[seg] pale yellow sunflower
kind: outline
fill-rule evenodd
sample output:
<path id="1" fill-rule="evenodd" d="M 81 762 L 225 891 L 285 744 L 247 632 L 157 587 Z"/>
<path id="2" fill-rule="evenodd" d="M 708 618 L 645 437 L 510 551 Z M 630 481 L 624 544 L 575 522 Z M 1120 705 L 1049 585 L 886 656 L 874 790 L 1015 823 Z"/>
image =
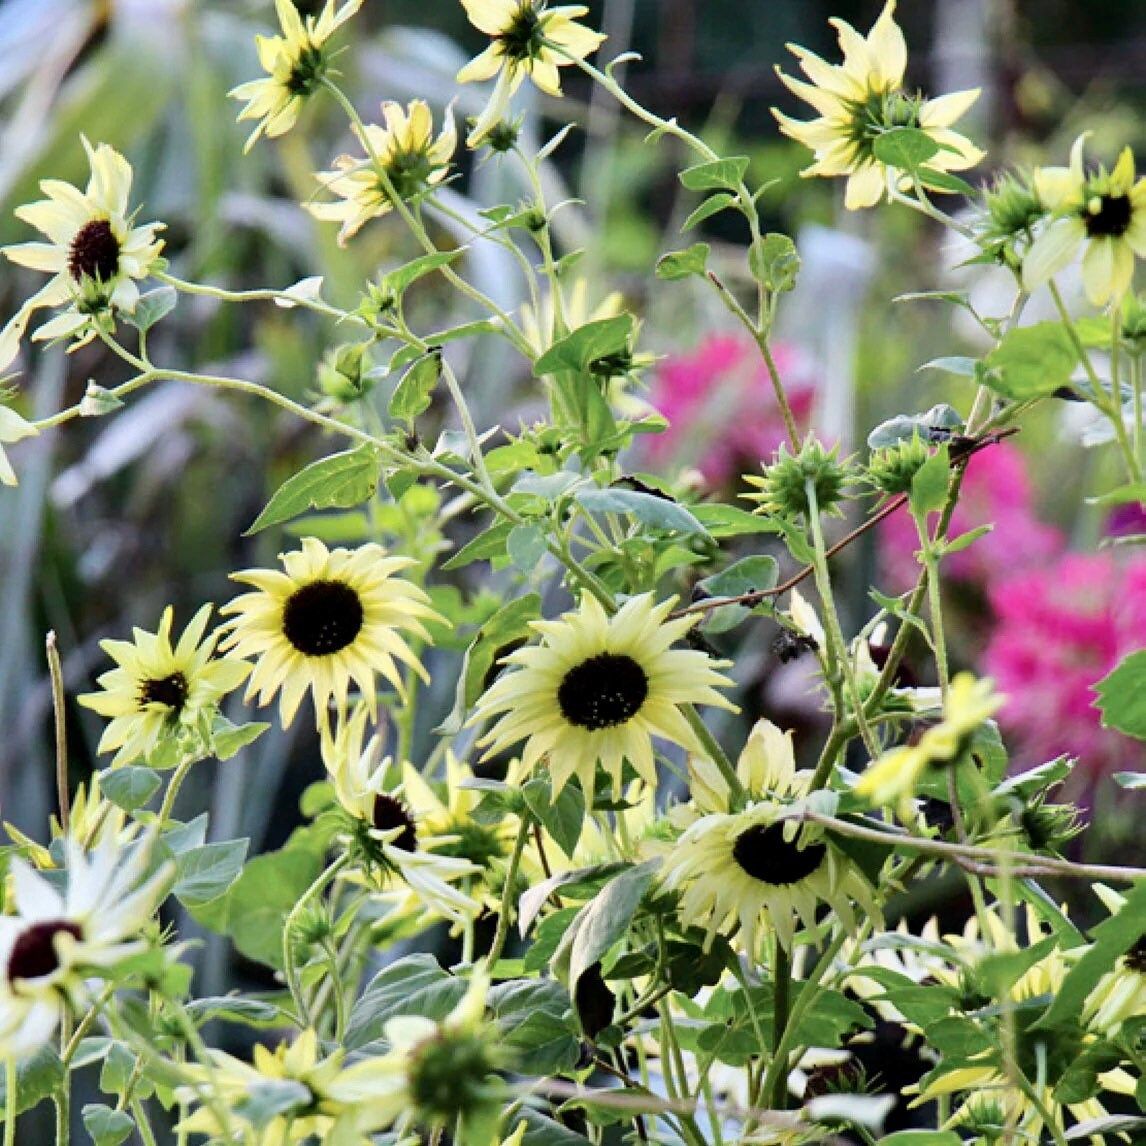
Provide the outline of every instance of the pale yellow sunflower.
<path id="1" fill-rule="evenodd" d="M 1110 173 L 1103 168 L 1087 173 L 1083 159 L 1084 144 L 1089 132 L 1079 136 L 1072 147 L 1069 167 L 1045 167 L 1034 172 L 1034 185 L 1040 201 L 1053 215 L 1031 245 L 1022 263 L 1023 283 L 1029 291 L 1046 282 L 1072 262 L 1083 247 L 1082 281 L 1089 301 L 1096 306 L 1120 301 L 1132 283 L 1136 257 L 1146 257 L 1146 177 L 1137 178 L 1132 150 L 1125 147 Z"/>
<path id="2" fill-rule="evenodd" d="M 429 606 L 429 598 L 420 588 L 395 574 L 417 563 L 409 557 L 390 555 L 377 543 L 330 550 L 316 538 L 303 538 L 300 549 L 280 556 L 285 571 L 253 569 L 232 574 L 232 579 L 255 587 L 221 608 L 224 614 L 235 614 L 222 647 L 238 656 L 255 658 L 256 662 L 245 697 L 266 706 L 280 689 L 280 716 L 285 727 L 291 723 L 307 690 L 313 693 L 319 725 L 326 725 L 331 701 L 344 711 L 352 682 L 359 689 L 372 715 L 377 714 L 376 674 L 383 676 L 402 698 L 406 690 L 396 662 L 402 662 L 426 681 L 429 677 L 402 632 L 424 641 L 430 638 L 421 620 L 444 620 Z"/>
<path id="3" fill-rule="evenodd" d="M 818 826 L 787 819 L 794 805 L 806 797 L 812 772 L 796 771 L 791 738 L 765 719 L 756 723 L 738 760 L 737 772 L 748 798 L 742 811 L 735 811 L 727 782 L 703 756 L 691 761 L 692 809 L 674 810 L 673 822 L 688 825 L 666 857 L 659 878 L 665 888 L 681 892 L 679 912 L 683 925 L 704 928 L 707 947 L 719 931 L 738 937 L 749 956 L 757 957 L 760 937 L 768 927 L 787 950 L 792 948 L 797 920 L 812 933 L 817 929 L 816 908 L 826 903 L 845 927 L 854 927 L 856 906 L 877 921 L 880 914 L 867 879 Z"/>
<path id="4" fill-rule="evenodd" d="M 238 117 L 239 121 L 255 119 L 258 123 L 246 142 L 244 151 L 249 151 L 261 136 L 278 137 L 289 131 L 297 121 L 303 105 L 319 88 L 330 64 L 327 42 L 343 23 L 355 16 L 364 0 L 347 0 L 337 9 L 336 0 L 327 0 L 320 15 L 303 17 L 291 0 L 274 0 L 282 35 L 256 37 L 259 60 L 268 76 L 236 86 L 229 94 L 232 98 L 248 101 Z"/>
<path id="5" fill-rule="evenodd" d="M 176 644 L 172 644 L 173 609 L 164 609 L 156 634 L 134 628 L 133 641 L 103 640 L 100 646 L 118 666 L 98 677 L 102 691 L 77 696 L 79 703 L 110 719 L 98 744 L 98 752 L 114 752 L 112 768 L 150 757 L 162 743 L 199 724 L 226 694 L 239 687 L 251 670 L 243 660 L 214 656 L 218 633 L 204 635 L 212 607 L 206 604 L 196 613 Z"/>
<path id="6" fill-rule="evenodd" d="M 521 766 L 526 774 L 544 763 L 556 795 L 573 775 L 578 777 L 588 802 L 592 801 L 598 763 L 609 773 L 615 792 L 621 791 L 623 766 L 626 759 L 645 782 L 655 785 L 657 777 L 652 737 L 662 737 L 698 754 L 705 752 L 680 706 L 703 703 L 737 711 L 715 688 L 731 687 L 732 682 L 716 670 L 727 665 L 697 650 L 671 648 L 691 629 L 696 617 L 667 620 L 675 599 L 657 603 L 651 593 L 630 598 L 611 619 L 596 599 L 586 592 L 578 609 L 556 620 L 531 623 L 543 639 L 503 658 L 508 667 L 479 700 L 470 724 L 499 717 L 480 742 L 490 757 L 525 739 Z"/>
<path id="7" fill-rule="evenodd" d="M 8 406 L 0 405 L 0 483 L 14 487 L 17 483 L 16 475 L 2 446 L 30 437 L 36 436 L 39 432 L 36 426 L 26 420 Z M 0 334 L 0 341 L 4 338 Z M 4 364 L 0 364 L 1 370 Z"/>
<path id="8" fill-rule="evenodd" d="M 37 309 L 67 306 L 61 313 L 37 329 L 33 337 L 38 341 L 78 335 L 78 346 L 96 337 L 98 322 L 109 323 L 115 310 L 132 313 L 139 298 L 138 281 L 146 278 L 155 267 L 164 243 L 155 237 L 162 223 L 135 226 L 129 203 L 133 172 L 125 157 L 106 144 L 93 145 L 82 139 L 92 173 L 84 191 L 58 180 L 44 180 L 39 186 L 48 198 L 16 208 L 16 216 L 45 234 L 49 242 L 28 242 L 3 248 L 3 255 L 16 264 L 53 275 L 52 279 L 26 301 L 0 332 L 0 371 L 12 363 L 31 316 Z"/>
<path id="9" fill-rule="evenodd" d="M 915 745 L 895 747 L 868 766 L 856 784 L 855 793 L 866 798 L 875 806 L 895 806 L 899 817 L 906 821 L 914 819 L 913 798 L 920 776 L 930 767 L 943 767 L 955 764 L 975 731 L 1002 706 L 1004 698 L 993 691 L 993 682 L 989 679 L 977 680 L 971 673 L 959 673 L 952 679 L 943 708 L 943 718 L 940 723 L 926 730 Z"/>
<path id="10" fill-rule="evenodd" d="M 482 868 L 467 858 L 449 853 L 449 846 L 458 842 L 458 836 L 437 833 L 438 824 L 420 821 L 400 786 L 388 786 L 386 780 L 392 763 L 389 757 L 383 757 L 380 733 L 366 739 L 367 708 L 361 706 L 332 733 L 324 729 L 321 740 L 322 757 L 334 786 L 336 798 L 349 823 L 347 835 L 361 857 L 365 882 L 385 885 L 385 899 L 393 905 L 395 915 L 417 918 L 419 928 L 442 918 L 462 924 L 479 914 L 481 904 L 453 884 L 478 878 Z M 401 883 L 399 887 L 388 877 L 396 875 Z"/>
<path id="11" fill-rule="evenodd" d="M 467 139 L 467 146 L 476 148 L 504 117 L 511 97 L 527 76 L 545 93 L 554 96 L 562 95 L 559 68 L 585 58 L 597 49 L 606 37 L 577 23 L 590 10 L 582 5 L 549 7 L 544 0 L 461 0 L 470 21 L 493 41 L 489 47 L 459 71 L 456 79 L 462 83 L 497 78 L 490 101 L 480 115 Z"/>
<path id="12" fill-rule="evenodd" d="M 873 149 L 877 137 L 899 126 L 923 130 L 940 149 L 925 165 L 940 173 L 960 171 L 977 165 L 984 153 L 951 127 L 978 97 L 979 89 L 956 92 L 931 100 L 903 89 L 908 54 L 903 34 L 894 19 L 896 0 L 889 0 L 866 38 L 841 19 L 832 19 L 843 54 L 843 63 L 833 66 L 814 53 L 797 45 L 788 45 L 810 83 L 777 72 L 785 86 L 819 112 L 818 119 L 798 121 L 772 109 L 784 133 L 815 151 L 815 162 L 801 173 L 805 176 L 846 177 L 845 207 L 852 210 L 874 206 L 884 194 L 904 183 L 903 174 L 878 160 Z M 928 182 L 925 170 L 921 182 L 933 190 L 947 189 Z"/>
<path id="13" fill-rule="evenodd" d="M 339 197 L 339 201 L 309 203 L 306 208 L 319 219 L 342 223 L 337 242 L 343 246 L 369 220 L 390 212 L 394 206 L 374 164 L 380 163 L 396 194 L 405 201 L 445 179 L 457 142 L 453 114 L 447 113 L 442 131 L 434 139 L 432 113 L 425 101 L 416 98 L 404 109 L 397 102 L 387 101 L 381 106 L 386 126 L 365 125 L 364 136 L 356 131 L 366 153 L 363 157 L 344 155 L 335 159 L 333 170 L 316 173 L 316 178 L 324 189 Z"/>
<path id="14" fill-rule="evenodd" d="M 1123 1024 L 1129 1019 L 1146 1015 L 1146 921 L 1143 921 L 1143 932 L 1134 943 L 1118 960 L 1113 968 L 1102 976 L 1085 1001 L 1083 1007 L 1083 1018 L 1092 1029 L 1111 1037 L 1116 1036 Z M 1122 911 L 1127 899 L 1119 893 L 1103 884 L 1094 884 L 1094 890 L 1110 913 L 1114 915 Z"/>

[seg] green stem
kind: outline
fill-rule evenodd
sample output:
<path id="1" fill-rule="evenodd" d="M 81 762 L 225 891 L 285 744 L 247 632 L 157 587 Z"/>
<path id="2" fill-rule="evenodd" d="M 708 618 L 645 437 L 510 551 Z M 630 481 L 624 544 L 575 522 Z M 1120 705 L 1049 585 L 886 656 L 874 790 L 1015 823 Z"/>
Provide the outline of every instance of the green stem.
<path id="1" fill-rule="evenodd" d="M 931 632 L 941 696 L 946 700 L 949 688 L 949 667 L 942 611 L 942 598 L 939 565 L 934 545 L 926 521 L 926 515 L 912 512 L 912 516 L 919 536 L 925 571 L 931 624 Z"/>
<path id="2" fill-rule="evenodd" d="M 239 303 L 261 301 L 275 301 L 310 310 L 341 322 L 347 320 L 369 325 L 362 317 L 352 312 L 348 312 L 319 301 L 297 297 L 284 290 L 272 289 L 261 289 L 241 291 L 233 291 L 205 284 L 200 284 L 178 278 L 167 272 L 157 272 L 153 277 L 183 293 L 214 298 L 221 301 Z"/>
<path id="3" fill-rule="evenodd" d="M 282 946 L 284 976 L 296 1009 L 299 1025 L 303 1027 L 313 1025 L 302 991 L 294 955 L 294 931 L 301 913 L 313 898 L 324 890 L 350 861 L 349 852 L 338 857 L 319 875 L 298 900 L 288 915 L 284 924 Z"/>
<path id="4" fill-rule="evenodd" d="M 492 969 L 500 959 L 508 939 L 517 875 L 531 827 L 531 820 L 528 814 L 523 814 L 521 820 L 507 870 L 500 903 L 498 921 L 494 938 L 490 948 L 487 964 Z"/>
<path id="5" fill-rule="evenodd" d="M 788 1031 L 791 977 L 791 963 L 789 955 L 777 936 L 775 940 L 775 954 L 773 967 L 774 1007 L 772 1052 L 773 1062 L 780 1058 L 784 1039 Z M 786 1078 L 784 1072 L 776 1072 L 771 1090 L 765 1089 L 764 1094 L 765 1100 L 771 1109 L 782 1109 L 786 1104 Z"/>
<path id="6" fill-rule="evenodd" d="M 143 1102 L 135 1097 L 130 1104 L 138 1132 L 145 1146 L 158 1146 L 157 1141 Z"/>
<path id="7" fill-rule="evenodd" d="M 191 757 L 180 762 L 173 773 L 158 814 L 157 822 L 160 829 L 166 825 L 171 816 L 177 796 L 182 784 L 193 765 L 199 761 L 200 757 Z"/>
<path id="8" fill-rule="evenodd" d="M 733 763 L 706 724 L 692 705 L 680 705 L 681 711 L 711 760 L 716 764 L 729 788 L 730 794 L 730 802 L 733 807 L 741 806 L 745 801 L 747 794 Z"/>

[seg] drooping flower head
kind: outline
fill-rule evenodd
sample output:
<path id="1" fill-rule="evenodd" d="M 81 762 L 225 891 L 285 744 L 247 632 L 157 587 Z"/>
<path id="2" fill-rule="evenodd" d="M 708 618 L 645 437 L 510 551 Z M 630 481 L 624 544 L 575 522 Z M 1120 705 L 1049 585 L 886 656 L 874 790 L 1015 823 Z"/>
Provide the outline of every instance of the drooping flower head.
<path id="1" fill-rule="evenodd" d="M 327 43 L 340 26 L 356 14 L 364 0 L 347 0 L 336 10 L 336 0 L 328 0 L 319 16 L 302 17 L 292 0 L 274 0 L 282 34 L 270 37 L 256 36 L 256 43 L 260 62 L 268 76 L 239 85 L 229 93 L 232 98 L 248 101 L 238 117 L 239 121 L 254 119 L 259 121 L 244 146 L 248 152 L 262 135 L 272 138 L 285 134 L 297 121 L 303 105 L 318 89 L 327 71 L 330 58 Z"/>
<path id="2" fill-rule="evenodd" d="M 430 639 L 421 619 L 441 621 L 422 589 L 395 574 L 417 563 L 412 558 L 390 555 L 377 543 L 330 550 L 316 538 L 303 538 L 301 549 L 280 556 L 285 571 L 254 569 L 232 574 L 232 579 L 254 586 L 254 591 L 239 596 L 220 610 L 233 616 L 223 649 L 257 661 L 245 695 L 264 705 L 280 690 L 280 713 L 284 726 L 291 723 L 307 690 L 313 693 L 319 724 L 325 725 L 331 700 L 345 711 L 351 682 L 358 687 L 372 715 L 376 713 L 375 676 L 381 674 L 402 697 L 406 690 L 396 662 L 402 662 L 426 681 L 428 676 L 403 634 L 423 640 Z"/>
<path id="3" fill-rule="evenodd" d="M 479 876 L 481 867 L 462 857 L 438 853 L 438 849 L 455 842 L 457 837 L 437 834 L 433 824 L 420 822 L 401 788 L 385 783 L 392 761 L 383 755 L 380 735 L 365 739 L 367 708 L 361 705 L 333 734 L 324 729 L 321 741 L 323 760 L 334 785 L 337 802 L 348 820 L 348 837 L 357 854 L 369 882 L 384 885 L 398 915 L 417 915 L 426 923 L 444 918 L 460 924 L 478 914 L 481 905 L 453 884 Z M 396 876 L 402 886 L 391 886 L 389 876 Z"/>
<path id="4" fill-rule="evenodd" d="M 489 47 L 459 71 L 457 79 L 461 83 L 497 78 L 491 99 L 479 117 L 467 139 L 467 146 L 476 148 L 505 116 L 509 100 L 527 76 L 545 93 L 554 96 L 562 95 L 559 68 L 584 58 L 596 50 L 606 37 L 577 23 L 577 19 L 587 14 L 588 8 L 581 5 L 568 5 L 549 8 L 545 0 L 461 0 L 470 21 L 493 41 Z"/>
<path id="5" fill-rule="evenodd" d="M 810 83 L 790 77 L 777 68 L 778 76 L 788 89 L 812 106 L 820 115 L 812 121 L 798 121 L 772 109 L 784 133 L 815 151 L 815 162 L 803 172 L 803 176 L 847 177 L 845 206 L 851 210 L 874 206 L 884 194 L 904 182 L 903 173 L 877 159 L 873 145 L 882 134 L 900 126 L 924 131 L 940 149 L 926 163 L 931 170 L 943 173 L 963 170 L 977 165 L 984 153 L 951 127 L 978 97 L 978 89 L 960 91 L 932 100 L 903 89 L 908 54 L 904 37 L 894 18 L 896 0 L 889 0 L 866 38 L 841 19 L 832 19 L 844 57 L 841 64 L 831 65 L 811 51 L 797 45 L 788 44 Z M 931 190 L 946 189 L 928 182 L 925 168 L 920 181 Z"/>
<path id="6" fill-rule="evenodd" d="M 556 620 L 532 622 L 542 641 L 518 650 L 503 659 L 508 667 L 479 700 L 471 723 L 499 717 L 481 741 L 490 757 L 525 739 L 521 765 L 527 774 L 545 760 L 555 795 L 573 775 L 578 777 L 587 799 L 592 800 L 598 763 L 609 773 L 615 791 L 621 791 L 623 763 L 628 760 L 641 778 L 653 785 L 657 779 L 652 739 L 656 735 L 702 755 L 703 749 L 679 706 L 687 704 L 710 704 L 736 710 L 716 689 L 732 685 L 717 669 L 725 665 L 696 650 L 671 648 L 692 627 L 695 617 L 666 620 L 675 600 L 656 603 L 651 593 L 633 597 L 611 618 L 591 594 L 585 594 L 578 609 Z"/>
<path id="7" fill-rule="evenodd" d="M 334 169 L 315 175 L 322 187 L 337 196 L 341 201 L 309 203 L 306 207 L 318 218 L 342 223 L 337 241 L 343 246 L 369 219 L 389 213 L 394 206 L 374 164 L 380 163 L 396 194 L 403 200 L 416 196 L 445 178 L 457 141 L 452 113 L 447 115 L 442 131 L 434 139 L 432 114 L 426 102 L 416 98 L 404 109 L 396 102 L 388 101 L 381 106 L 386 126 L 367 125 L 359 137 L 366 153 L 365 157 L 341 156 L 334 161 Z"/>
<path id="8" fill-rule="evenodd" d="M 48 242 L 28 242 L 3 248 L 3 253 L 11 262 L 53 275 L 49 282 L 25 302 L 0 333 L 0 371 L 12 362 L 31 316 L 36 309 L 65 306 L 64 311 L 35 331 L 34 340 L 44 340 L 79 335 L 78 346 L 96 337 L 99 322 L 110 326 L 116 310 L 133 313 L 139 297 L 138 283 L 154 270 L 164 243 L 155 237 L 162 224 L 156 223 L 135 226 L 129 203 L 133 172 L 125 157 L 106 144 L 93 145 L 82 139 L 92 173 L 84 191 L 58 180 L 44 180 L 39 184 L 47 199 L 16 208 L 15 215 L 47 236 Z"/>
<path id="9" fill-rule="evenodd" d="M 1084 248 L 1082 267 L 1083 284 L 1089 301 L 1097 307 L 1120 301 L 1132 283 L 1135 257 L 1146 257 L 1146 177 L 1137 178 L 1132 150 L 1126 146 L 1110 173 L 1104 167 L 1088 172 L 1084 166 L 1083 151 L 1088 132 L 1079 136 L 1072 147 L 1069 167 L 1046 167 L 1035 171 L 1034 181 L 1038 196 L 1053 217 L 1032 244 L 1023 261 L 1023 279 L 1026 290 L 1036 289 L 1073 261 L 1080 248 Z"/>
<path id="10" fill-rule="evenodd" d="M 666 856 L 660 880 L 667 889 L 681 891 L 680 914 L 683 925 L 703 927 L 708 945 L 719 931 L 736 936 L 750 958 L 758 955 L 758 941 L 765 929 L 772 930 L 785 948 L 791 950 L 798 921 L 810 930 L 816 929 L 816 908 L 827 902 L 843 921 L 854 921 L 854 904 L 878 918 L 872 891 L 862 873 L 831 841 L 820 827 L 787 819 L 793 804 L 807 797 L 811 772 L 796 772 L 791 737 L 765 719 L 755 724 L 736 767 L 748 801 L 743 810 L 734 811 L 727 782 L 713 764 L 701 757 L 691 760 L 691 802 L 673 811 L 673 823 L 686 829 Z"/>
<path id="11" fill-rule="evenodd" d="M 182 729 L 193 729 L 225 695 L 239 686 L 250 672 L 250 666 L 241 660 L 213 656 L 219 633 L 204 635 L 212 607 L 206 604 L 198 611 L 176 644 L 172 644 L 173 609 L 165 608 L 156 634 L 135 628 L 132 641 L 104 640 L 100 646 L 118 665 L 97 679 L 102 691 L 80 695 L 78 702 L 110 719 L 98 745 L 99 752 L 115 752 L 112 768 L 149 757 L 165 739 L 174 738 Z"/>
<path id="12" fill-rule="evenodd" d="M 74 840 L 64 839 L 66 889 L 62 892 L 19 857 L 10 862 L 16 914 L 0 917 L 0 1056 L 29 1054 L 45 1043 L 54 1030 L 65 1007 L 83 1000 L 87 978 L 111 971 L 116 964 L 144 950 L 146 943 L 138 937 L 167 892 L 175 865 L 165 862 L 150 873 L 152 846 L 145 840 L 125 849 L 121 840 L 108 839 L 87 854 Z"/>

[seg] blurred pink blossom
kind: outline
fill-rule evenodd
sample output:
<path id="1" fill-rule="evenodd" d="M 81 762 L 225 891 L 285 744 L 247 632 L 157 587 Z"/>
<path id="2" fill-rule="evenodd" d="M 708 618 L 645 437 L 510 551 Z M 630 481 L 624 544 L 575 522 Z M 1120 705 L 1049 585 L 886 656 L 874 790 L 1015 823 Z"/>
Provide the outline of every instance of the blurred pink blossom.
<path id="1" fill-rule="evenodd" d="M 994 529 L 944 560 L 941 571 L 945 579 L 969 582 L 988 588 L 1000 577 L 1043 564 L 1061 552 L 1065 539 L 1059 530 L 1037 519 L 1033 510 L 1031 489 L 1022 452 L 1005 441 L 977 452 L 968 462 L 957 506 L 953 515 L 949 535 L 954 538 L 976 527 L 994 522 Z M 920 547 L 916 531 L 906 508 L 891 515 L 880 525 L 880 560 L 882 576 L 895 592 L 901 592 L 915 583 L 921 570 L 913 554 Z"/>
<path id="2" fill-rule="evenodd" d="M 1064 752 L 1080 757 L 1080 774 L 1092 781 L 1116 768 L 1142 765 L 1143 745 L 1101 725 L 1092 686 L 1109 672 L 1125 654 L 1146 646 L 1146 557 L 1123 562 L 1110 553 L 1066 555 L 1053 564 L 995 581 L 988 592 L 996 621 L 983 666 L 1008 699 L 999 716 L 1004 731 L 1013 735 L 1016 764 L 1033 766 Z"/>
<path id="3" fill-rule="evenodd" d="M 781 414 L 763 361 L 752 339 L 735 335 L 711 335 L 695 351 L 671 356 L 659 364 L 648 399 L 671 423 L 665 433 L 647 436 L 642 443 L 647 463 L 660 469 L 695 466 L 712 486 L 726 485 L 744 470 L 757 471 L 761 460 L 768 460 L 786 436 Z M 802 432 L 808 427 L 814 396 L 814 384 L 807 361 L 799 348 L 777 342 L 771 348 L 796 420 Z"/>

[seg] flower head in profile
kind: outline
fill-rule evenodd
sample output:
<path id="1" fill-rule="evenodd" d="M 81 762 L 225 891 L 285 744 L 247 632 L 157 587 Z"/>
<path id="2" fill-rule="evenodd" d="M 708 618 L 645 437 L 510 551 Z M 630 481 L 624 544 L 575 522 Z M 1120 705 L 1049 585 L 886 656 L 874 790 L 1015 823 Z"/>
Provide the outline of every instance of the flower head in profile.
<path id="1" fill-rule="evenodd" d="M 673 811 L 674 823 L 688 825 L 665 859 L 661 879 L 666 889 L 681 891 L 679 911 L 683 925 L 703 927 L 709 945 L 717 933 L 737 934 L 744 950 L 753 958 L 765 928 L 773 931 L 786 950 L 792 948 L 797 921 L 814 931 L 818 906 L 826 902 L 841 920 L 854 924 L 854 904 L 878 918 L 878 910 L 866 878 L 816 824 L 802 824 L 788 818 L 795 803 L 807 798 L 811 772 L 796 772 L 791 737 L 765 719 L 755 725 L 737 763 L 737 774 L 748 796 L 745 808 L 735 811 L 727 781 L 705 757 L 691 760 L 691 804 Z"/>
<path id="2" fill-rule="evenodd" d="M 333 170 L 318 173 L 316 177 L 323 188 L 337 197 L 337 201 L 309 203 L 307 209 L 319 219 L 342 223 L 337 240 L 342 246 L 369 220 L 390 212 L 394 206 L 390 194 L 375 165 L 380 165 L 396 195 L 403 200 L 413 198 L 444 179 L 457 144 L 453 115 L 448 112 L 442 131 L 434 138 L 432 113 L 424 100 L 414 99 L 405 110 L 396 102 L 388 101 L 381 106 L 386 126 L 366 125 L 359 137 L 366 153 L 363 157 L 344 155 L 335 159 Z"/>
<path id="3" fill-rule="evenodd" d="M 1102 167 L 1088 172 L 1084 166 L 1083 151 L 1088 132 L 1078 137 L 1072 147 L 1069 167 L 1048 167 L 1035 171 L 1034 182 L 1040 200 L 1053 216 L 1032 244 L 1023 261 L 1023 284 L 1029 291 L 1050 280 L 1083 250 L 1082 271 L 1083 283 L 1089 301 L 1097 307 L 1120 301 L 1132 283 L 1135 257 L 1146 257 L 1146 177 L 1137 177 L 1132 149 L 1125 147 L 1111 172 Z"/>
<path id="4" fill-rule="evenodd" d="M 382 1031 L 390 1049 L 386 1054 L 356 1062 L 345 1070 L 332 1091 L 335 1097 L 349 1106 L 363 1101 L 380 1115 L 388 1113 L 401 1131 L 447 1129 L 457 1146 L 487 1146 L 497 1140 L 496 1131 L 506 1093 L 496 1072 L 508 1066 L 497 1029 L 485 1016 L 489 977 L 484 967 L 477 967 L 466 990 L 453 1010 L 439 1021 L 420 1015 L 399 1015 L 387 1020 Z"/>
<path id="5" fill-rule="evenodd" d="M 788 45 L 809 82 L 776 71 L 787 88 L 819 112 L 816 120 L 798 121 L 773 109 L 784 133 L 815 151 L 815 162 L 803 172 L 803 176 L 847 177 L 845 206 L 851 210 L 874 206 L 884 194 L 911 181 L 907 174 L 877 159 L 875 145 L 880 136 L 899 127 L 923 131 L 939 149 L 918 172 L 921 183 L 930 190 L 946 190 L 941 181 L 928 182 L 927 172 L 956 172 L 975 166 L 984 154 L 966 138 L 950 129 L 978 97 L 978 89 L 960 91 L 932 100 L 903 89 L 908 54 L 904 37 L 894 18 L 896 0 L 889 0 L 866 38 L 841 19 L 832 19 L 843 54 L 843 63 L 833 66 L 811 51 L 797 45 Z"/>
<path id="6" fill-rule="evenodd" d="M 0 1056 L 29 1054 L 46 1042 L 54 1030 L 64 1009 L 85 999 L 85 981 L 94 976 L 110 974 L 118 963 L 145 950 L 146 942 L 138 937 L 167 892 L 173 873 L 173 864 L 164 863 L 150 873 L 152 848 L 147 839 L 125 849 L 121 841 L 109 840 L 87 853 L 70 838 L 64 841 L 66 888 L 62 891 L 18 857 L 10 862 L 15 914 L 0 917 Z"/>
<path id="7" fill-rule="evenodd" d="M 303 105 L 318 89 L 328 69 L 330 58 L 327 43 L 340 26 L 355 15 L 364 0 L 346 0 L 339 9 L 335 0 L 327 0 L 320 15 L 303 17 L 292 0 L 274 0 L 282 35 L 256 37 L 259 60 L 267 76 L 239 85 L 229 93 L 232 98 L 248 101 L 238 117 L 239 121 L 253 119 L 259 121 L 244 146 L 248 152 L 261 136 L 276 137 L 287 133 L 297 121 Z"/>
<path id="8" fill-rule="evenodd" d="M 418 914 L 426 923 L 444 918 L 460 924 L 480 911 L 479 903 L 453 884 L 480 874 L 480 866 L 466 859 L 437 851 L 457 841 L 455 837 L 436 834 L 430 824 L 420 823 L 400 787 L 387 786 L 386 780 L 392 761 L 383 755 L 380 734 L 365 740 L 367 709 L 361 706 L 333 734 L 324 729 L 321 742 L 323 759 L 334 786 L 337 801 L 348 822 L 348 835 L 369 881 L 386 884 L 387 898 L 394 901 L 397 914 Z M 400 886 L 394 885 L 391 876 L 396 876 Z"/>
<path id="9" fill-rule="evenodd" d="M 173 740 L 183 729 L 193 729 L 216 707 L 221 699 L 240 685 L 251 670 L 244 661 L 214 655 L 218 633 L 204 635 L 212 607 L 206 604 L 197 612 L 177 642 L 172 644 L 173 609 L 165 609 L 155 634 L 136 628 L 133 641 L 103 640 L 100 646 L 118 666 L 97 679 L 102 691 L 78 696 L 79 703 L 110 719 L 98 745 L 99 752 L 115 752 L 112 768 L 151 756 L 164 740 Z"/>
<path id="10" fill-rule="evenodd" d="M 577 23 L 577 19 L 587 14 L 588 8 L 582 5 L 548 6 L 545 0 L 462 0 L 470 21 L 493 41 L 489 47 L 459 71 L 456 79 L 462 83 L 497 78 L 491 99 L 475 123 L 467 141 L 469 148 L 477 147 L 505 116 L 510 98 L 527 76 L 545 93 L 554 96 L 562 95 L 559 68 L 583 59 L 596 50 L 606 37 Z"/>
<path id="11" fill-rule="evenodd" d="M 78 346 L 95 338 L 99 329 L 110 326 L 116 310 L 132 313 L 139 298 L 138 282 L 153 272 L 164 243 L 155 237 L 162 224 L 154 223 L 136 226 L 129 205 L 133 172 L 126 158 L 106 144 L 91 145 L 85 138 L 82 142 L 92 171 L 85 191 L 58 180 L 44 180 L 40 186 L 47 199 L 16 208 L 15 215 L 47 236 L 48 242 L 28 242 L 3 248 L 3 254 L 12 262 L 54 276 L 37 292 L 29 298 L 0 332 L 0 371 L 13 362 L 30 318 L 36 309 L 64 307 L 62 312 L 34 332 L 36 341 L 79 335 Z"/>
<path id="12" fill-rule="evenodd" d="M 971 739 L 971 735 L 1003 705 L 1003 698 L 995 693 L 991 679 L 977 680 L 971 673 L 960 673 L 952 679 L 944 702 L 941 722 L 926 730 L 916 744 L 894 748 L 872 763 L 858 780 L 855 791 L 876 806 L 895 805 L 901 819 L 912 819 L 912 800 L 920 777 L 930 768 L 940 768 L 955 765 Z"/>
<path id="13" fill-rule="evenodd" d="M 577 609 L 556 620 L 532 622 L 542 639 L 503 658 L 508 667 L 479 700 L 471 724 L 498 717 L 481 742 L 490 757 L 525 739 L 521 766 L 526 774 L 545 760 L 555 796 L 576 775 L 589 803 L 592 799 L 598 764 L 609 774 L 616 792 L 621 790 L 626 759 L 647 784 L 657 783 L 652 737 L 661 737 L 702 755 L 704 750 L 679 706 L 689 704 L 709 704 L 736 710 L 716 689 L 731 686 L 731 681 L 716 670 L 725 665 L 696 650 L 671 648 L 691 629 L 695 617 L 666 620 L 675 600 L 656 603 L 651 593 L 630 598 L 612 618 L 588 592 Z"/>
<path id="14" fill-rule="evenodd" d="M 220 609 L 225 614 L 235 614 L 222 647 L 237 656 L 256 658 L 245 696 L 265 705 L 279 692 L 282 724 L 290 725 L 307 690 L 313 693 L 319 725 L 326 725 L 331 700 L 344 712 L 352 682 L 358 687 L 372 715 L 376 713 L 376 675 L 384 677 L 401 697 L 406 691 L 397 663 L 401 662 L 426 681 L 428 676 L 403 634 L 424 640 L 430 639 L 421 619 L 440 620 L 422 589 L 395 574 L 417 563 L 412 558 L 391 555 L 377 543 L 329 550 L 320 540 L 304 537 L 301 549 L 280 556 L 285 571 L 253 569 L 232 574 L 232 579 L 255 587 Z"/>
<path id="15" fill-rule="evenodd" d="M 17 483 L 17 477 L 4 451 L 3 446 L 38 434 L 38 429 L 8 406 L 0 404 L 0 483 L 14 487 Z"/>

